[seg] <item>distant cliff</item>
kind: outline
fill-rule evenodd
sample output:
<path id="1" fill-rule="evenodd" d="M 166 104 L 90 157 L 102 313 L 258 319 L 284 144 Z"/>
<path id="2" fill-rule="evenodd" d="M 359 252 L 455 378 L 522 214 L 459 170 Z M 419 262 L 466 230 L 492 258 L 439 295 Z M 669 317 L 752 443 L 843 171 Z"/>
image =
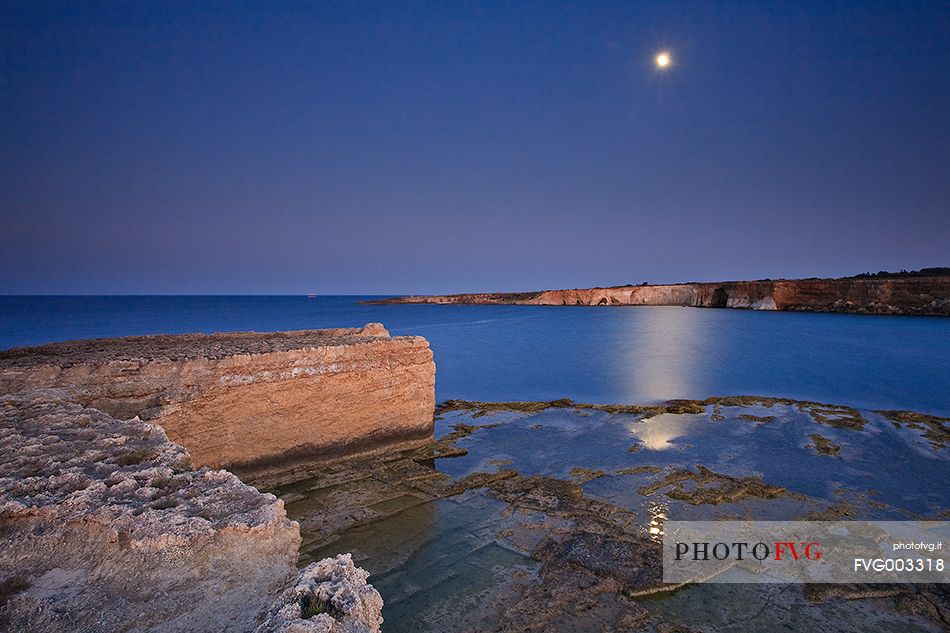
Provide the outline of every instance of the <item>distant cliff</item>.
<path id="1" fill-rule="evenodd" d="M 836 279 L 769 280 L 689 283 L 664 285 L 619 286 L 615 287 L 512 293 L 489 293 L 401 297 L 375 301 L 370 303 L 492 304 L 578 306 L 632 306 L 636 305 L 704 307 L 873 314 L 934 315 L 950 316 L 950 275 L 906 277 L 861 277 Z"/>

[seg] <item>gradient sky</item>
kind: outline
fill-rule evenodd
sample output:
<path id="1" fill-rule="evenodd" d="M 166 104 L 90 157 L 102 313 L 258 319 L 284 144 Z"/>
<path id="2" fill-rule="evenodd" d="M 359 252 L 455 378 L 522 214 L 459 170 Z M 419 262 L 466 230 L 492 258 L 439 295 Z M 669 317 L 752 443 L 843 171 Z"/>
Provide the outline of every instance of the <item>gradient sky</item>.
<path id="1" fill-rule="evenodd" d="M 846 275 L 865 271 L 950 265 L 950 3 L 934 2 L 534 2 L 330 3 L 6 2 L 0 10 L 0 293 L 325 293 L 358 294 L 536 289 L 648 282 Z M 660 49 L 670 49 L 675 65 L 661 76 L 651 62 Z"/>

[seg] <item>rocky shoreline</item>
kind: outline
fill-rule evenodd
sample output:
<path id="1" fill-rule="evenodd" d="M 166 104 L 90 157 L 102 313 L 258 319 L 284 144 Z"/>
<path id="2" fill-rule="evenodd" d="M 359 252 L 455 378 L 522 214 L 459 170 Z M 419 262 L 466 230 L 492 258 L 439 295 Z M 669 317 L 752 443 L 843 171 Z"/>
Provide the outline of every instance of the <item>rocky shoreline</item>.
<path id="1" fill-rule="evenodd" d="M 181 632 L 192 631 L 297 631 L 367 633 L 380 630 L 382 599 L 348 557 L 328 559 L 299 571 L 296 566 L 300 540 L 299 523 L 288 519 L 282 501 L 245 484 L 228 471 L 192 467 L 188 451 L 169 440 L 160 426 L 137 419 L 120 421 L 100 411 L 31 391 L 0 397 L 0 443 L 5 457 L 0 468 L 0 588 L 0 629 L 57 633 L 64 630 Z M 323 601 L 327 615 L 310 619 L 300 606 L 302 597 L 312 595 Z"/>
<path id="2" fill-rule="evenodd" d="M 486 293 L 397 297 L 367 302 L 382 304 L 445 304 L 579 306 L 676 306 L 784 311 L 827 312 L 862 314 L 950 316 L 950 275 L 935 275 L 898 278 L 856 278 L 706 282 L 660 285 L 620 286 L 597 288 L 511 293 Z"/>
<path id="3" fill-rule="evenodd" d="M 885 491 L 868 489 L 886 447 L 902 447 L 898 460 L 931 469 L 930 480 L 943 479 L 938 465 L 945 462 L 950 419 L 905 412 L 860 410 L 842 405 L 757 396 L 730 396 L 647 405 L 578 403 L 567 399 L 542 402 L 486 402 L 450 400 L 436 407 L 436 438 L 426 445 L 276 472 L 250 481 L 286 501 L 288 514 L 301 523 L 303 564 L 342 548 L 353 553 L 354 562 L 370 571 L 387 602 L 388 630 L 395 632 L 426 630 L 504 631 L 512 632 L 566 630 L 664 631 L 732 630 L 736 621 L 755 616 L 767 600 L 776 616 L 755 631 L 793 619 L 804 630 L 862 631 L 870 628 L 936 632 L 950 618 L 943 586 L 834 586 L 830 592 L 818 588 L 749 586 L 709 611 L 735 614 L 706 629 L 697 606 L 721 589 L 713 585 L 678 586 L 662 583 L 659 538 L 666 520 L 747 518 L 814 520 L 939 518 L 943 502 L 901 478 L 900 494 L 888 493 L 893 483 L 883 474 L 872 480 Z"/>
<path id="4" fill-rule="evenodd" d="M 72 342 L 0 352 L 0 628 L 54 633 L 62 630 L 269 633 L 379 633 L 385 594 L 393 630 L 449 630 L 479 622 L 472 630 L 538 631 L 606 623 L 614 630 L 693 630 L 681 625 L 683 613 L 666 613 L 641 600 L 679 588 L 661 583 L 657 536 L 668 516 L 791 516 L 817 520 L 867 516 L 930 517 L 942 498 L 918 493 L 910 503 L 866 489 L 867 453 L 900 450 L 893 467 L 928 468 L 943 461 L 950 438 L 950 419 L 906 411 L 861 411 L 847 406 L 756 396 L 716 397 L 651 405 L 449 400 L 434 408 L 434 365 L 427 341 L 419 337 L 390 337 L 381 324 L 361 328 L 282 333 L 163 336 Z M 861 606 L 882 622 L 918 625 L 923 632 L 948 619 L 942 589 L 903 590 L 892 594 L 895 601 Z M 750 461 L 772 437 L 786 437 L 792 465 L 764 476 Z M 808 473 L 827 469 L 838 482 L 833 491 L 800 490 L 794 464 L 810 460 Z M 723 441 L 749 444 L 738 464 Z M 828 621 L 822 606 L 807 606 L 818 623 Z M 803 597 L 786 596 L 782 608 L 793 609 Z"/>
<path id="5" fill-rule="evenodd" d="M 187 631 L 375 633 L 381 625 L 382 598 L 348 556 L 336 554 L 299 570 L 300 524 L 289 519 L 281 499 L 258 491 L 221 466 L 252 468 L 352 454 L 375 447 L 410 444 L 432 438 L 435 364 L 425 338 L 391 337 L 380 323 L 359 328 L 292 332 L 133 337 L 69 342 L 0 352 L 0 531 L 0 629 L 36 631 Z"/>

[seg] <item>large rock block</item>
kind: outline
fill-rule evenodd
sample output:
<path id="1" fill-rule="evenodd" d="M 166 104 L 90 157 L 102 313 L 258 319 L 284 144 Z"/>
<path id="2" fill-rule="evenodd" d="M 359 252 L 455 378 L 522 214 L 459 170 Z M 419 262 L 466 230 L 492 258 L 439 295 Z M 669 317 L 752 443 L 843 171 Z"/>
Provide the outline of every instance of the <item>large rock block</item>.
<path id="1" fill-rule="evenodd" d="M 50 395 L 99 409 L 121 419 L 139 418 L 160 423 L 171 440 L 186 446 L 196 466 L 264 466 L 298 458 L 315 458 L 355 452 L 390 443 L 427 438 L 433 433 L 435 365 L 426 339 L 414 336 L 391 337 L 381 324 L 369 324 L 363 328 L 285 332 L 170 335 L 75 341 L 0 352 L 0 394 L 29 389 L 45 389 Z"/>

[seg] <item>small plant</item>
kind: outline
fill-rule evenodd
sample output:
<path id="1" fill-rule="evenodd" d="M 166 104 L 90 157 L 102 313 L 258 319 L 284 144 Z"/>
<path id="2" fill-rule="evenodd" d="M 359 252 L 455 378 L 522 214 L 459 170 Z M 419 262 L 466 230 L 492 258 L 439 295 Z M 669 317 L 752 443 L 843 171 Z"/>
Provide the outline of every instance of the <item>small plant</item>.
<path id="1" fill-rule="evenodd" d="M 305 595 L 301 600 L 301 613 L 303 619 L 309 619 L 321 614 L 328 613 L 330 609 L 329 603 L 313 595 Z"/>

